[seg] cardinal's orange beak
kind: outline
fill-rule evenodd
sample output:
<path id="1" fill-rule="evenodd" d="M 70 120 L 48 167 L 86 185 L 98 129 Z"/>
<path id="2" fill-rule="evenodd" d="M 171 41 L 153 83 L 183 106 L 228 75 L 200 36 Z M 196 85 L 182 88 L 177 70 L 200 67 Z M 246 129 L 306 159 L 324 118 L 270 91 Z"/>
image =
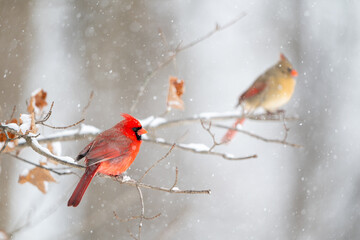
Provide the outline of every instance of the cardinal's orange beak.
<path id="1" fill-rule="evenodd" d="M 147 132 L 144 128 L 140 128 L 142 129 L 139 129 L 137 133 L 138 133 L 138 135 L 146 134 Z"/>
<path id="2" fill-rule="evenodd" d="M 295 77 L 298 76 L 298 72 L 296 70 L 292 69 L 291 72 L 291 76 Z"/>

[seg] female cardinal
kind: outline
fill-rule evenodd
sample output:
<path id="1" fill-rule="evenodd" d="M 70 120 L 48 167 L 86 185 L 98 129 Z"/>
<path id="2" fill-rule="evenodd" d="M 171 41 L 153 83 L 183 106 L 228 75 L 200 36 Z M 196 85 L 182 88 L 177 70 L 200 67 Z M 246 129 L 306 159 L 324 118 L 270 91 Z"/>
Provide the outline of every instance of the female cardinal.
<path id="1" fill-rule="evenodd" d="M 281 107 L 288 102 L 293 94 L 295 85 L 296 83 L 294 78 L 299 74 L 293 68 L 291 64 L 283 54 L 280 54 L 280 60 L 273 66 L 255 80 L 255 81 L 239 98 L 238 104 L 236 106 L 242 105 L 244 112 L 249 113 L 260 107 L 271 113 L 276 112 Z M 222 142 L 229 142 L 235 135 L 236 131 L 232 130 L 229 130 L 222 139 Z M 243 124 L 245 117 L 243 117 L 234 122 L 233 129 L 239 124 Z"/>
<path id="2" fill-rule="evenodd" d="M 77 161 L 85 157 L 86 168 L 85 172 L 74 191 L 68 202 L 68 206 L 78 206 L 86 190 L 92 179 L 96 174 L 97 172 L 108 175 L 114 176 L 119 175 L 128 169 L 138 154 L 141 143 L 141 135 L 148 132 L 143 128 L 138 120 L 128 114 L 122 114 L 124 120 L 120 122 L 113 127 L 101 133 L 89 144 L 80 152 L 76 159 Z"/>

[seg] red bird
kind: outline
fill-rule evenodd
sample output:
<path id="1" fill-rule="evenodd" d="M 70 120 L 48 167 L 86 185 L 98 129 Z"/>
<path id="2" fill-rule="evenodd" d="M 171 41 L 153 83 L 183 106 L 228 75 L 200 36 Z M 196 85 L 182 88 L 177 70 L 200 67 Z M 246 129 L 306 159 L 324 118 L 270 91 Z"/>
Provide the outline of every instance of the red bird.
<path id="1" fill-rule="evenodd" d="M 120 122 L 113 127 L 101 133 L 89 144 L 80 152 L 76 159 L 77 162 L 85 156 L 86 169 L 84 174 L 80 180 L 72 195 L 69 200 L 67 205 L 76 207 L 80 202 L 84 194 L 92 179 L 98 172 L 106 175 L 115 176 L 119 175 L 126 171 L 133 162 L 139 151 L 142 140 L 141 139 L 141 135 L 148 132 L 143 128 L 138 120 L 128 114 L 122 114 L 124 120 Z"/>

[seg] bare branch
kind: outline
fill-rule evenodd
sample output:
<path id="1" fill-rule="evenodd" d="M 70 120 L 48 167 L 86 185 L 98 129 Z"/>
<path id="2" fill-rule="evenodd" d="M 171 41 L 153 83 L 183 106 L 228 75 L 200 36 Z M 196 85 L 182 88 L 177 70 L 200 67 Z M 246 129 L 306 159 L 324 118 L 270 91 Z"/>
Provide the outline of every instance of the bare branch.
<path id="1" fill-rule="evenodd" d="M 176 173 L 175 180 L 173 186 L 169 189 L 173 189 L 177 186 L 178 180 L 178 173 L 179 171 L 177 165 L 176 168 Z"/>
<path id="2" fill-rule="evenodd" d="M 211 192 L 211 190 L 181 190 L 176 188 L 174 189 L 162 187 L 155 186 L 139 182 L 128 177 L 125 179 L 123 179 L 117 176 L 110 176 L 102 174 L 98 174 L 101 175 L 107 178 L 111 178 L 116 181 L 122 184 L 125 184 L 131 186 L 138 186 L 142 188 L 156 190 L 170 193 L 183 194 L 210 194 Z"/>
<path id="3" fill-rule="evenodd" d="M 216 25 L 215 29 L 194 41 L 180 48 L 180 44 L 176 47 L 174 51 L 172 51 L 173 53 L 169 58 L 162 63 L 154 70 L 148 75 L 139 90 L 137 96 L 132 105 L 130 109 L 131 114 L 135 109 L 139 101 L 139 100 L 143 95 L 151 79 L 155 76 L 158 71 L 170 63 L 175 59 L 177 54 L 180 52 L 190 48 L 196 45 L 209 38 L 216 33 L 226 29 L 227 28 L 233 25 L 243 18 L 243 17 L 247 15 L 244 13 L 243 14 L 236 18 L 230 22 L 222 26 L 222 27 L 217 24 Z"/>
<path id="4" fill-rule="evenodd" d="M 221 26 L 218 24 L 216 24 L 215 28 L 211 31 L 205 35 L 190 43 L 182 47 L 180 47 L 176 49 L 176 53 L 187 49 L 192 47 L 209 38 L 216 33 L 226 29 L 235 24 L 240 20 L 246 16 L 246 13 L 242 13 L 242 14 L 233 20 L 226 24 L 222 26 Z"/>
<path id="5" fill-rule="evenodd" d="M 45 123 L 50 117 L 52 113 L 52 109 L 54 105 L 54 103 L 53 101 L 48 112 L 43 119 L 35 122 L 35 124 L 38 124 L 43 125 L 50 128 L 57 129 L 65 129 L 76 126 L 77 125 L 83 122 L 86 119 L 83 119 L 73 124 L 67 126 L 61 127 L 57 127 L 49 125 Z"/>
<path id="6" fill-rule="evenodd" d="M 257 154 L 243 157 L 236 157 L 230 154 L 217 152 L 213 151 L 209 151 L 210 148 L 205 145 L 201 144 L 176 144 L 175 147 L 186 151 L 189 151 L 200 154 L 211 155 L 219 156 L 227 160 L 245 160 L 253 158 L 257 158 Z M 160 145 L 169 147 L 173 145 L 173 143 L 166 142 L 165 140 L 161 139 L 145 139 L 143 140 L 149 142 L 154 143 Z M 195 147 L 192 146 L 199 146 L 199 148 Z"/>
<path id="7" fill-rule="evenodd" d="M 200 120 L 200 122 L 204 130 L 206 130 L 212 138 L 213 142 L 213 144 L 210 148 L 209 150 L 210 152 L 217 146 L 222 145 L 225 143 L 223 142 L 218 142 L 216 141 L 214 133 L 211 132 L 211 127 L 212 123 L 210 120 L 208 127 L 205 126 L 204 120 Z"/>
<path id="8" fill-rule="evenodd" d="M 302 148 L 302 146 L 297 144 L 287 142 L 286 139 L 282 140 L 276 139 L 268 139 L 258 135 L 252 133 L 241 129 L 235 128 L 230 127 L 219 124 L 213 124 L 214 127 L 216 127 L 230 130 L 234 130 L 241 133 L 257 139 L 265 142 L 276 143 L 286 145 L 297 148 Z"/>
<path id="9" fill-rule="evenodd" d="M 163 157 L 158 160 L 148 169 L 146 171 L 142 177 L 137 181 L 140 182 L 141 182 L 146 175 L 155 167 L 163 160 L 168 157 L 168 156 L 172 151 L 174 148 L 176 144 L 174 143 L 169 150 Z"/>
<path id="10" fill-rule="evenodd" d="M 138 219 L 142 216 L 133 216 L 129 218 L 123 219 L 118 216 L 114 210 L 113 212 L 114 216 L 118 221 L 123 222 L 127 222 Z M 161 213 L 159 213 L 151 217 L 148 217 L 144 216 L 143 219 L 146 220 L 153 220 L 161 216 Z"/>
<path id="11" fill-rule="evenodd" d="M 52 109 L 54 105 L 54 101 L 53 101 L 48 112 L 43 119 L 35 122 L 35 124 L 41 124 L 47 121 L 50 117 L 52 113 Z"/>
<path id="12" fill-rule="evenodd" d="M 139 194 L 141 205 L 141 212 L 139 224 L 138 236 L 138 240 L 142 239 L 141 238 L 141 232 L 143 221 L 144 216 L 145 212 L 144 204 L 143 195 L 141 189 L 140 190 L 139 186 L 136 186 L 137 189 Z"/>
<path id="13" fill-rule="evenodd" d="M 19 160 L 31 165 L 36 166 L 36 167 L 44 169 L 54 173 L 58 175 L 69 175 L 73 174 L 77 175 L 74 172 L 70 171 L 60 172 L 56 170 L 58 169 L 49 168 L 39 164 L 34 163 L 18 156 L 13 154 L 7 153 L 7 155 L 8 155 Z M 68 170 L 70 170 L 69 168 Z"/>
<path id="14" fill-rule="evenodd" d="M 67 126 L 57 127 L 49 125 L 43 122 L 39 122 L 38 124 L 43 125 L 50 128 L 57 129 L 65 129 L 73 127 L 85 121 L 85 119 L 81 119 L 81 120 L 73 124 Z"/>
<path id="15" fill-rule="evenodd" d="M 87 109 L 88 109 L 92 101 L 94 95 L 94 91 L 91 91 L 88 101 L 87 105 L 86 105 L 82 111 L 82 117 L 85 118 Z"/>
<path id="16" fill-rule="evenodd" d="M 14 105 L 11 116 L 10 115 L 10 120 L 13 119 L 16 109 L 16 105 Z"/>
<path id="17" fill-rule="evenodd" d="M 154 118 L 143 126 L 148 129 L 159 129 L 167 127 L 171 127 L 175 126 L 195 123 L 200 120 L 207 121 L 218 121 L 238 119 L 243 117 L 243 114 L 237 111 L 233 111 L 229 112 L 225 112 L 221 113 L 215 112 L 206 112 L 195 115 L 191 117 L 181 118 L 179 119 L 169 120 L 162 118 Z M 265 113 L 263 114 L 256 114 L 246 115 L 246 119 L 254 120 L 259 121 L 283 121 L 283 119 L 280 115 L 276 114 L 270 114 Z M 299 120 L 295 117 L 284 117 L 284 120 L 290 121 Z"/>

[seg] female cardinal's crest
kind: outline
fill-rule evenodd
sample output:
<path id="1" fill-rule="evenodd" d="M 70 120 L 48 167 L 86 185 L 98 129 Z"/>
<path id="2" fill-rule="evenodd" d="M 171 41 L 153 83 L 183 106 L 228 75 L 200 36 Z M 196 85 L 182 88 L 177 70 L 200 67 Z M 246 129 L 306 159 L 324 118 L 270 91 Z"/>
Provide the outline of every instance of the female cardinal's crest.
<path id="1" fill-rule="evenodd" d="M 281 53 L 280 55 L 280 59 L 283 61 L 287 60 L 287 59 L 284 54 Z"/>

